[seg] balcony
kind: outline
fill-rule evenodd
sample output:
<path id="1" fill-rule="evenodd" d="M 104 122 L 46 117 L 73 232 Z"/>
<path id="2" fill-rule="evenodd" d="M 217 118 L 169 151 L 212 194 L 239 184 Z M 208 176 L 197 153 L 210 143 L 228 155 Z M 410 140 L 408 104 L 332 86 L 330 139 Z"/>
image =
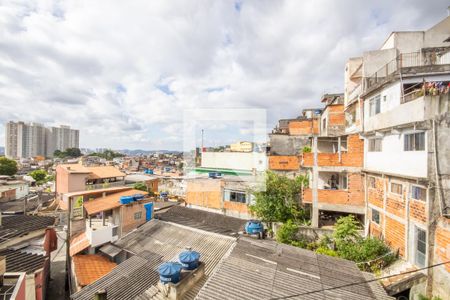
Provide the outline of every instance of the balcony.
<path id="1" fill-rule="evenodd" d="M 92 219 L 86 221 L 86 230 L 85 232 L 87 237 L 90 242 L 91 247 L 95 247 L 109 242 L 114 242 L 118 240 L 118 230 L 119 226 L 108 222 L 103 223 L 103 219 Z"/>
<path id="2" fill-rule="evenodd" d="M 447 72 L 450 71 L 450 47 L 438 47 L 434 48 L 425 48 L 417 52 L 399 54 L 397 57 L 386 64 L 373 74 L 365 78 L 365 91 L 366 93 L 372 90 L 395 77 L 399 72 L 403 75 L 419 73 Z"/>
<path id="3" fill-rule="evenodd" d="M 389 111 L 383 112 L 367 118 L 364 121 L 364 131 L 367 132 L 393 127 L 401 125 L 424 121 L 425 120 L 430 119 L 441 113 L 441 107 L 440 102 L 445 103 L 441 100 L 446 100 L 450 99 L 450 94 L 441 94 L 443 95 L 431 96 L 423 96 L 417 95 L 412 99 L 413 96 L 408 96 L 409 101 L 396 106 Z"/>
<path id="4" fill-rule="evenodd" d="M 121 180 L 123 181 L 107 182 L 95 184 L 86 184 L 85 186 L 85 190 L 92 190 L 108 188 L 113 187 L 118 187 L 125 186 L 125 181 Z"/>

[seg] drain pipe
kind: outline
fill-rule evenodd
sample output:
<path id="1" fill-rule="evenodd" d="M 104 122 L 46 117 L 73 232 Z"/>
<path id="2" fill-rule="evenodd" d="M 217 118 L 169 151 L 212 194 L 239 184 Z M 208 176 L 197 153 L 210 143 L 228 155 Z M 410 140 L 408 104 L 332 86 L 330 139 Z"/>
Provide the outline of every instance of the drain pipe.
<path id="1" fill-rule="evenodd" d="M 444 215 L 442 199 L 440 182 L 439 175 L 438 166 L 438 162 L 437 147 L 436 149 L 437 144 L 436 140 L 437 140 L 436 126 L 436 122 L 433 118 L 432 123 L 433 138 L 434 158 L 435 179 L 435 183 L 436 193 L 438 198 L 439 210 L 442 217 Z"/>

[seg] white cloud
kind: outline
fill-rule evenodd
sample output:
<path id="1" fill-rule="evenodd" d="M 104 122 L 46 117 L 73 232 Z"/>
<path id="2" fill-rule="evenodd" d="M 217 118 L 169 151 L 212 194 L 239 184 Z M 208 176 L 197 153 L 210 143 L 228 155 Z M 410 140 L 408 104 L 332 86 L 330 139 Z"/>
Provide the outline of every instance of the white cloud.
<path id="1" fill-rule="evenodd" d="M 9 120 L 40 121 L 50 125 L 69 124 L 81 130 L 81 147 L 141 148 L 150 149 L 182 147 L 183 109 L 200 108 L 266 108 L 268 113 L 268 127 L 272 127 L 277 119 L 297 116 L 302 108 L 320 105 L 319 98 L 323 92 L 343 91 L 343 69 L 347 57 L 359 55 L 362 51 L 379 47 L 390 31 L 426 29 L 446 16 L 447 1 L 437 0 L 433 4 L 420 1 L 334 1 L 330 0 L 310 1 L 212 1 L 206 0 L 150 1 L 25 0 L 21 1 L 3 1 L 0 5 L 0 123 Z M 0 145 L 4 139 L 3 127 L 0 127 Z"/>

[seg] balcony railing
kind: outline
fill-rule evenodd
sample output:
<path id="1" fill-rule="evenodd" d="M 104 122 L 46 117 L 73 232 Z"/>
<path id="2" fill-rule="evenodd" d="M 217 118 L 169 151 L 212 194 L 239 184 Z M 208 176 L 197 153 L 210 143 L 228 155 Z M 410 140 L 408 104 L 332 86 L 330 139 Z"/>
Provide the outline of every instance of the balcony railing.
<path id="1" fill-rule="evenodd" d="M 114 187 L 118 187 L 125 186 L 125 181 L 116 181 L 114 182 L 108 182 L 97 184 L 86 184 L 86 190 L 93 190 L 107 188 Z"/>
<path id="2" fill-rule="evenodd" d="M 103 223 L 102 219 L 93 219 L 86 221 L 86 234 L 90 243 L 92 247 L 95 247 L 109 242 L 113 242 L 118 240 L 118 226 L 108 222 Z"/>
<path id="3" fill-rule="evenodd" d="M 403 68 L 427 66 L 439 65 L 443 65 L 450 64 L 450 47 L 446 47 L 444 48 L 434 48 L 424 49 L 418 52 L 406 53 L 399 54 L 397 57 L 386 64 L 377 71 L 365 79 L 366 83 L 365 91 L 366 91 L 377 84 L 386 81 L 389 77 L 397 71 Z"/>

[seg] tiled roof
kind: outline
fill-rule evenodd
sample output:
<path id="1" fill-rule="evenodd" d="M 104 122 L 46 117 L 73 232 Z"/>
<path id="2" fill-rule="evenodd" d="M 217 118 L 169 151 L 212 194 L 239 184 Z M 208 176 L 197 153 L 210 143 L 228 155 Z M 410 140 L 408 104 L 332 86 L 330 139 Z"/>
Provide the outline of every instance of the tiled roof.
<path id="1" fill-rule="evenodd" d="M 80 291 L 72 295 L 72 299 L 83 300 L 91 300 L 95 292 L 101 289 L 106 289 L 109 300 L 120 300 L 133 299 L 143 293 L 157 283 L 159 279 L 157 268 L 162 262 L 177 260 L 178 254 L 190 247 L 201 254 L 201 261 L 205 263 L 205 276 L 183 299 L 192 299 L 207 279 L 212 273 L 220 261 L 234 244 L 237 239 L 217 234 L 156 220 L 152 220 L 143 225 L 135 231 L 127 235 L 114 244 L 118 247 L 124 249 L 131 253 L 137 254 L 119 265 L 110 273 L 91 285 L 87 286 Z"/>
<path id="2" fill-rule="evenodd" d="M 73 258 L 74 270 L 78 285 L 85 286 L 90 284 L 107 274 L 116 266 L 116 263 L 110 261 L 106 258 L 100 255 L 89 254 L 87 255 L 75 255 Z"/>
<path id="3" fill-rule="evenodd" d="M 115 167 L 111 166 L 100 166 L 98 167 L 87 167 L 87 168 L 91 173 L 89 176 L 90 179 L 113 178 L 114 177 L 123 177 L 127 175 Z"/>
<path id="4" fill-rule="evenodd" d="M 70 256 L 73 256 L 90 246 L 90 241 L 89 241 L 85 232 L 83 232 L 71 238 L 70 247 L 70 251 L 69 249 Z"/>
<path id="5" fill-rule="evenodd" d="M 162 213 L 158 214 L 158 219 L 208 231 L 228 235 L 234 235 L 241 231 L 243 231 L 246 220 L 244 220 L 202 210 L 189 208 L 181 206 L 175 206 Z"/>
<path id="6" fill-rule="evenodd" d="M 128 190 L 111 194 L 104 197 L 96 198 L 96 199 L 84 202 L 84 207 L 89 215 L 92 215 L 104 211 L 113 209 L 121 206 L 120 201 L 120 196 L 130 196 L 136 194 L 146 194 L 148 193 L 139 190 L 133 189 Z"/>
<path id="7" fill-rule="evenodd" d="M 365 281 L 366 277 L 352 262 L 337 258 L 317 254 L 310 251 L 269 241 L 259 241 L 242 238 L 230 255 L 226 258 L 200 291 L 196 299 L 206 299 L 210 300 L 217 299 L 244 299 L 255 300 L 296 295 L 293 299 L 353 299 L 357 300 L 382 299 L 393 299 L 378 289 L 374 291 L 371 286 L 366 283 L 339 288 L 343 285 Z M 328 288 L 336 288 L 329 291 Z"/>
<path id="8" fill-rule="evenodd" d="M 0 250 L 0 256 L 6 256 L 6 272 L 21 272 L 32 273 L 39 269 L 43 268 L 45 262 L 47 258 L 46 256 L 37 254 L 28 253 L 24 251 L 18 250 L 6 249 Z"/>
<path id="9" fill-rule="evenodd" d="M 2 216 L 2 225 L 0 225 L 0 244 L 9 240 L 13 238 L 22 236 L 26 235 L 31 232 L 38 230 L 43 230 L 49 226 L 53 226 L 55 222 L 55 218 L 51 217 L 36 216 L 26 215 L 14 215 L 12 216 Z"/>

